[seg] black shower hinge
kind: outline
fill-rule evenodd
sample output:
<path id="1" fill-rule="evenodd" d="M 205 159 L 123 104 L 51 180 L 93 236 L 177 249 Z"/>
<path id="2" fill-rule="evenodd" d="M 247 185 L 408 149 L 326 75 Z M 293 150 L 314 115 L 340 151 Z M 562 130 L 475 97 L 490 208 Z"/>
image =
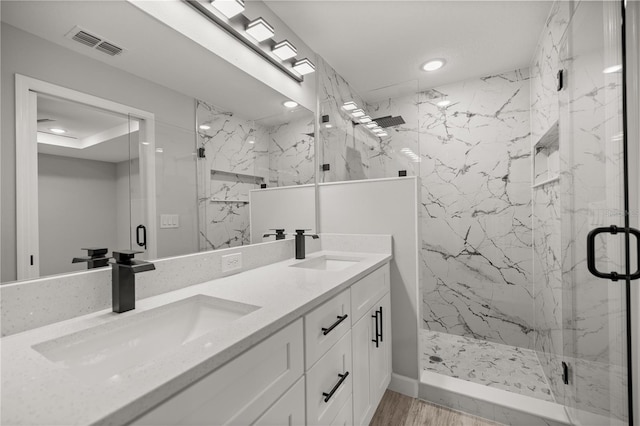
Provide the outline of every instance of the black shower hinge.
<path id="1" fill-rule="evenodd" d="M 407 171 L 405 170 L 399 170 L 398 175 L 400 177 L 406 177 L 407 175 Z"/>
<path id="2" fill-rule="evenodd" d="M 205 152 L 205 148 L 204 147 L 200 147 L 199 149 L 198 147 L 198 158 L 206 158 Z"/>
<path id="3" fill-rule="evenodd" d="M 569 383 L 569 368 L 567 363 L 563 361 L 561 364 L 562 366 L 562 380 L 565 385 L 568 385 Z"/>
<path id="4" fill-rule="evenodd" d="M 557 91 L 561 91 L 564 87 L 564 69 L 563 71 L 562 69 L 557 72 Z"/>
<path id="5" fill-rule="evenodd" d="M 330 164 L 322 164 L 322 171 L 329 171 L 330 169 Z"/>

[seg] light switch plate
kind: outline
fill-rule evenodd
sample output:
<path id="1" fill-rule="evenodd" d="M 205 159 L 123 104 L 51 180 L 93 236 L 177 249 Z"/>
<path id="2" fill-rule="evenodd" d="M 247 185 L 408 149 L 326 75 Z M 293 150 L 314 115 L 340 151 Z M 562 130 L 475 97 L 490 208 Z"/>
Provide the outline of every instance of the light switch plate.
<path id="1" fill-rule="evenodd" d="M 222 272 L 228 272 L 240 269 L 242 268 L 242 253 L 234 253 L 236 254 L 231 254 L 221 257 L 222 266 L 221 266 Z"/>
<path id="2" fill-rule="evenodd" d="M 161 215 L 160 216 L 160 228 L 162 229 L 179 228 L 179 215 L 175 214 L 163 214 Z"/>

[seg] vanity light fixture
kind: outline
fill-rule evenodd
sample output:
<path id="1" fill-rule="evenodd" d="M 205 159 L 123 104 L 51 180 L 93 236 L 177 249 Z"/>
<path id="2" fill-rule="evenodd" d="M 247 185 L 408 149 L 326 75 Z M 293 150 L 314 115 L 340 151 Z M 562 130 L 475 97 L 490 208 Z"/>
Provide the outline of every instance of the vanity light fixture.
<path id="1" fill-rule="evenodd" d="M 351 115 L 356 118 L 362 117 L 366 115 L 365 111 L 361 109 L 356 109 L 351 112 Z"/>
<path id="2" fill-rule="evenodd" d="M 377 136 L 382 137 L 388 136 L 388 133 L 384 131 L 380 131 L 382 132 L 378 132 L 377 135 Z"/>
<path id="3" fill-rule="evenodd" d="M 283 105 L 287 108 L 294 108 L 298 106 L 299 105 L 297 102 L 290 100 L 283 102 Z"/>
<path id="4" fill-rule="evenodd" d="M 344 103 L 342 107 L 345 111 L 352 111 L 357 109 L 358 107 L 356 103 L 352 101 L 344 102 Z"/>
<path id="5" fill-rule="evenodd" d="M 212 0 L 211 5 L 226 17 L 230 19 L 244 11 L 245 7 L 243 0 Z"/>
<path id="6" fill-rule="evenodd" d="M 372 129 L 378 127 L 378 125 L 376 121 L 372 121 L 367 123 L 366 122 L 365 127 Z"/>
<path id="7" fill-rule="evenodd" d="M 303 75 L 309 74 L 315 72 L 315 67 L 313 63 L 307 58 L 306 58 L 299 60 L 294 63 L 293 68 L 296 71 L 300 74 Z"/>
<path id="8" fill-rule="evenodd" d="M 373 131 L 373 132 L 377 134 L 382 133 L 380 132 L 384 132 L 384 130 L 382 128 L 378 127 L 371 130 Z"/>
<path id="9" fill-rule="evenodd" d="M 445 65 L 446 61 L 443 59 L 435 59 L 427 62 L 420 67 L 424 71 L 430 72 L 435 71 L 441 68 Z"/>
<path id="10" fill-rule="evenodd" d="M 268 22 L 261 17 L 260 17 L 248 23 L 246 27 L 246 32 L 252 37 L 259 42 L 272 38 L 275 34 L 274 29 Z"/>
<path id="11" fill-rule="evenodd" d="M 618 64 L 605 68 L 603 71 L 603 73 L 608 74 L 618 72 L 622 70 L 622 65 Z"/>
<path id="12" fill-rule="evenodd" d="M 274 45 L 272 51 L 277 57 L 284 61 L 293 57 L 297 55 L 297 50 L 293 44 L 291 44 L 288 40 L 284 40 Z"/>
<path id="13" fill-rule="evenodd" d="M 204 130 L 209 130 L 211 127 L 208 125 L 204 124 L 199 126 L 199 129 Z"/>
<path id="14" fill-rule="evenodd" d="M 368 123 L 372 121 L 371 117 L 367 115 L 360 117 L 359 122 L 363 124 Z"/>
<path id="15" fill-rule="evenodd" d="M 49 130 L 53 133 L 58 134 L 62 134 L 67 133 L 67 131 L 63 129 L 59 128 L 50 128 Z"/>

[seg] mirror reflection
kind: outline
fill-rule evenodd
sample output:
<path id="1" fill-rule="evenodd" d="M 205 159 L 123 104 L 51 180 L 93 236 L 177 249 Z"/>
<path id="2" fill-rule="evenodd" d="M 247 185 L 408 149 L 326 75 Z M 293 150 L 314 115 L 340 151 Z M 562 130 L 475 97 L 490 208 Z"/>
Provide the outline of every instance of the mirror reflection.
<path id="1" fill-rule="evenodd" d="M 314 113 L 298 105 L 284 104 L 291 99 L 258 78 L 245 73 L 125 1 L 100 3 L 101 13 L 96 15 L 95 2 L 2 2 L 2 63 L 3 139 L 13 143 L 3 143 L 2 242 L 1 283 L 83 270 L 103 263 L 84 260 L 92 255 L 108 257 L 115 248 L 140 251 L 136 259 L 155 259 L 272 240 L 276 237 L 257 238 L 251 234 L 250 191 L 315 183 Z M 124 114 L 45 91 L 37 92 L 33 120 L 33 136 L 37 135 L 37 151 L 32 153 L 37 191 L 37 214 L 22 220 L 17 212 L 21 197 L 28 193 L 19 187 L 21 167 L 15 160 L 18 145 L 15 141 L 17 105 L 15 90 L 17 75 L 98 99 L 104 103 L 114 102 L 147 115 Z M 90 32 L 100 25 L 98 34 L 126 48 L 115 58 L 79 43 L 68 35 L 79 28 Z M 138 37 L 142 34 L 162 33 L 173 50 L 151 44 L 141 45 Z M 107 16 L 130 16 L 136 25 L 131 28 L 103 19 Z M 46 17 L 53 13 L 65 19 L 50 25 Z M 29 237 L 29 226 L 19 223 L 37 223 L 37 234 Z M 211 81 L 208 69 L 215 69 L 216 79 Z"/>

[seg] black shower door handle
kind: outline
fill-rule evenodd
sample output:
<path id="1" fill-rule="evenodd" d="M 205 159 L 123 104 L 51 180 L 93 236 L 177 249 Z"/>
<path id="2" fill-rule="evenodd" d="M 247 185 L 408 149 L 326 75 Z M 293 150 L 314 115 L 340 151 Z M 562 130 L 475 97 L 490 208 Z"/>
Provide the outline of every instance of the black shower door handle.
<path id="1" fill-rule="evenodd" d="M 602 227 L 596 228 L 589 232 L 587 239 L 587 266 L 590 273 L 599 278 L 609 279 L 613 281 L 624 280 L 628 279 L 632 280 L 640 278 L 640 261 L 639 264 L 639 269 L 634 273 L 628 276 L 624 273 L 618 273 L 614 271 L 607 273 L 598 271 L 596 267 L 595 248 L 595 239 L 597 235 L 604 233 L 613 234 L 624 233 L 625 229 L 614 225 L 607 227 Z M 640 256 L 640 231 L 629 227 L 628 232 L 636 237 L 636 245 L 637 255 Z"/>
<path id="2" fill-rule="evenodd" d="M 138 246 L 143 247 L 146 249 L 146 239 L 147 241 L 146 234 L 146 227 L 143 225 L 138 225 L 136 229 L 136 241 Z M 142 238 L 140 232 L 140 231 L 142 231 Z"/>

